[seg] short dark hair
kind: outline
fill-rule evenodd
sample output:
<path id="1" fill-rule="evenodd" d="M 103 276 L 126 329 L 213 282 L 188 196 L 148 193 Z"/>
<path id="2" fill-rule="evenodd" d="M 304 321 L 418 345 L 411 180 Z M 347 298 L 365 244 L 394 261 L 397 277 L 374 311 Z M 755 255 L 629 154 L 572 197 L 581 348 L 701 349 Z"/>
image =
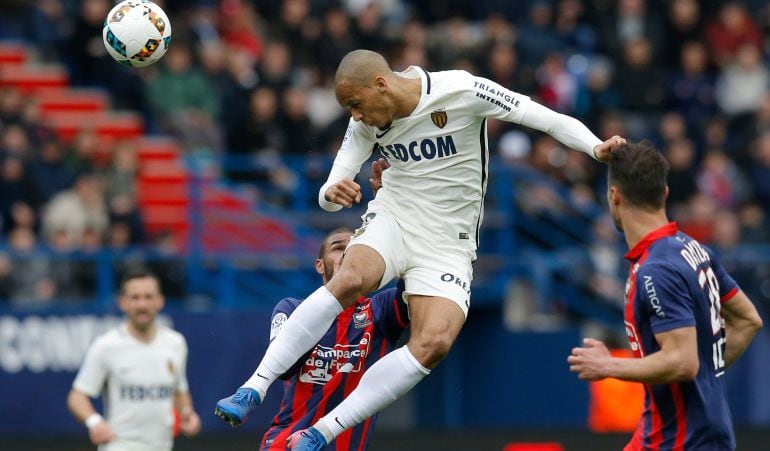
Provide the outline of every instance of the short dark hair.
<path id="1" fill-rule="evenodd" d="M 142 266 L 134 266 L 126 270 L 126 272 L 122 275 L 120 285 L 120 295 L 124 294 L 127 283 L 133 280 L 137 279 L 150 278 L 154 279 L 160 289 L 160 281 L 158 277 L 153 273 L 146 268 Z"/>
<path id="2" fill-rule="evenodd" d="M 328 246 L 328 241 L 331 236 L 338 233 L 346 232 L 353 233 L 353 231 L 351 228 L 342 226 L 344 227 L 338 227 L 334 229 L 327 233 L 321 243 L 319 250 L 318 258 L 323 259 L 326 253 Z"/>
<path id="3" fill-rule="evenodd" d="M 665 206 L 667 179 L 669 165 L 651 141 L 645 140 L 637 143 L 629 142 L 613 151 L 609 163 L 608 180 L 610 185 L 617 185 L 623 196 L 628 202 L 637 207 L 653 210 L 659 209 Z"/>

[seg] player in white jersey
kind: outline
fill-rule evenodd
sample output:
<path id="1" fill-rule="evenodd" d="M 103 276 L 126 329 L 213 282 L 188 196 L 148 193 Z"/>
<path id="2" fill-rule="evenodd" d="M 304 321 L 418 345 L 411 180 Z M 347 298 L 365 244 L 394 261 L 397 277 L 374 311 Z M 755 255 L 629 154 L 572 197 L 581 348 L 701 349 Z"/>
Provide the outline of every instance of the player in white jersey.
<path id="1" fill-rule="evenodd" d="M 351 179 L 376 149 L 393 166 L 383 174 L 383 185 L 362 218 L 363 223 L 349 243 L 342 265 L 329 283 L 309 296 L 284 325 L 284 333 L 272 342 L 253 376 L 232 396 L 219 401 L 216 410 L 236 423 L 243 421 L 251 410 L 263 399 L 268 386 L 316 342 L 339 312 L 363 294 L 382 287 L 397 276 L 405 281 L 404 301 L 409 304 L 412 332 L 407 346 L 392 351 L 368 370 L 350 397 L 291 443 L 299 449 L 321 449 L 345 429 L 365 420 L 411 389 L 448 353 L 466 318 L 470 301 L 470 286 L 487 182 L 488 154 L 486 132 L 487 117 L 508 121 L 547 132 L 572 149 L 580 150 L 600 160 L 608 160 L 611 150 L 626 142 L 618 136 L 603 142 L 577 120 L 553 111 L 494 82 L 462 71 L 428 72 L 416 66 L 394 74 L 383 57 L 375 52 L 360 50 L 349 53 L 339 64 L 335 80 L 337 101 L 353 116 L 329 177 L 319 192 L 319 205 L 329 212 L 350 206 L 361 199 L 360 186 Z"/>
<path id="2" fill-rule="evenodd" d="M 88 427 L 90 440 L 102 451 L 169 451 L 173 446 L 174 408 L 179 414 L 179 430 L 190 437 L 200 431 L 200 420 L 193 407 L 186 376 L 187 345 L 183 335 L 156 323 L 156 316 L 165 304 L 157 277 L 143 270 L 135 270 L 126 274 L 122 282 L 119 304 L 126 317 L 125 323 L 97 338 L 91 346 L 74 382 L 67 401 L 69 409 L 76 418 Z M 102 395 L 106 419 L 96 412 L 91 399 Z"/>

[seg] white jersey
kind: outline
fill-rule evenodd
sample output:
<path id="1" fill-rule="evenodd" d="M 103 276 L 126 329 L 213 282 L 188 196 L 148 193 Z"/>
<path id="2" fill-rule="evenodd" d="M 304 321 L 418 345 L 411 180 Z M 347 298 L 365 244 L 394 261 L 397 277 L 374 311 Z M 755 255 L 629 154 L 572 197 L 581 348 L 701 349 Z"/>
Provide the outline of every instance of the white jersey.
<path id="1" fill-rule="evenodd" d="M 492 81 L 458 70 L 429 73 L 420 68 L 411 67 L 400 76 L 421 79 L 422 91 L 419 103 L 409 116 L 394 120 L 389 128 L 384 130 L 351 120 L 327 182 L 319 192 L 319 202 L 324 209 L 334 211 L 342 208 L 325 200 L 324 195 L 329 186 L 344 178 L 352 178 L 375 150 L 379 151 L 392 166 L 382 174 L 383 185 L 369 206 L 371 210 L 384 209 L 393 215 L 400 227 L 430 242 L 451 242 L 475 254 L 480 226 L 483 218 L 483 203 L 488 177 L 488 154 L 486 121 L 489 117 L 529 126 L 550 133 L 573 148 L 591 154 L 594 146 L 602 142 L 576 120 L 548 110 L 532 101 L 526 96 L 507 89 Z M 538 111 L 537 115 L 527 113 L 530 109 Z"/>
<path id="2" fill-rule="evenodd" d="M 187 346 L 184 337 L 179 333 L 163 326 L 158 326 L 157 334 L 150 343 L 140 341 L 131 335 L 124 324 L 97 338 L 89 350 L 73 384 L 74 388 L 92 397 L 103 396 L 105 417 L 117 438 L 112 442 L 99 447 L 99 451 L 146 450 L 170 450 L 173 445 L 172 429 L 173 423 L 173 400 L 175 392 L 188 392 L 186 374 Z"/>

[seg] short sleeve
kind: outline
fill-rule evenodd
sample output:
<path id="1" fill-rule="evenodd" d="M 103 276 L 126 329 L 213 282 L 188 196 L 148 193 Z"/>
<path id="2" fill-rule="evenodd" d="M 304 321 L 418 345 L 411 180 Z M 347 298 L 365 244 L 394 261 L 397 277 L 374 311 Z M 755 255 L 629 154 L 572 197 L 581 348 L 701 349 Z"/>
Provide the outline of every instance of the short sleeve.
<path id="1" fill-rule="evenodd" d="M 284 323 L 296 308 L 300 302 L 293 298 L 283 298 L 274 308 L 271 316 L 270 333 L 270 341 L 272 342 L 281 330 Z"/>
<path id="2" fill-rule="evenodd" d="M 90 347 L 73 383 L 73 387 L 91 397 L 95 398 L 99 396 L 103 388 L 108 375 L 108 364 L 106 360 L 108 356 L 106 350 L 104 341 L 99 337 Z"/>
<path id="3" fill-rule="evenodd" d="M 175 390 L 183 393 L 189 391 L 189 386 L 186 374 L 186 368 L 188 353 L 188 347 L 185 338 L 180 333 L 179 338 L 180 338 L 179 347 L 179 370 Z"/>
<path id="4" fill-rule="evenodd" d="M 650 322 L 652 331 L 656 334 L 679 328 L 695 326 L 695 319 L 693 311 L 692 298 L 689 292 L 687 283 L 676 270 L 675 267 L 665 266 L 659 265 L 642 265 L 636 277 L 636 289 L 642 310 Z"/>
<path id="5" fill-rule="evenodd" d="M 480 116 L 493 118 L 517 124 L 521 122 L 531 101 L 528 96 L 513 91 L 491 80 L 461 71 L 463 76 L 459 77 L 459 81 L 462 85 L 463 99 L 470 110 Z"/>

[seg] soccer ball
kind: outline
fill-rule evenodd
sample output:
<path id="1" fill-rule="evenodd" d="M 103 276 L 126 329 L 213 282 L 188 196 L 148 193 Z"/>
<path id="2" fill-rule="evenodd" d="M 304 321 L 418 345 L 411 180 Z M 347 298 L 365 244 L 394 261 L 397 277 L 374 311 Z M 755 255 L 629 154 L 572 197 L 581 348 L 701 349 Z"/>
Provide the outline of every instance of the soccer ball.
<path id="1" fill-rule="evenodd" d="M 164 11 L 156 4 L 147 0 L 125 0 L 114 7 L 108 14 L 103 27 L 103 41 L 108 53 L 118 62 L 134 67 L 143 67 L 155 63 L 164 55 L 171 41 L 171 25 Z"/>

